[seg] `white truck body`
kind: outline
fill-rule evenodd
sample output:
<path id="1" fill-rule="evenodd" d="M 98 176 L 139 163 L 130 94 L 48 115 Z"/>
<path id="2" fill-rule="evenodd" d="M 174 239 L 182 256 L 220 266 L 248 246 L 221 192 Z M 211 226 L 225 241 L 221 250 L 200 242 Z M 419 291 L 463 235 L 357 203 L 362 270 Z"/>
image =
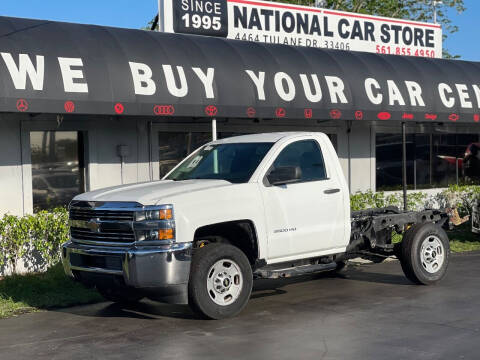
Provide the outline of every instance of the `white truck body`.
<path id="1" fill-rule="evenodd" d="M 449 250 L 448 237 L 441 227 L 446 224 L 447 217 L 444 212 L 433 210 L 418 212 L 401 211 L 396 208 L 373 209 L 351 213 L 349 191 L 336 153 L 328 137 L 321 133 L 296 132 L 240 136 L 212 142 L 198 149 L 178 165 L 161 181 L 113 187 L 82 194 L 74 198 L 70 205 L 71 240 L 62 247 L 62 259 L 66 273 L 82 283 L 95 286 L 105 298 L 118 302 L 135 302 L 144 297 L 170 303 L 189 304 L 196 311 L 210 318 L 218 319 L 237 315 L 249 300 L 254 277 L 268 279 L 343 269 L 349 258 L 360 256 L 378 261 L 392 255 L 399 256 L 406 276 L 415 283 L 430 284 L 439 281 L 446 272 Z M 396 245 L 392 240 L 392 231 L 404 234 L 404 240 Z"/>

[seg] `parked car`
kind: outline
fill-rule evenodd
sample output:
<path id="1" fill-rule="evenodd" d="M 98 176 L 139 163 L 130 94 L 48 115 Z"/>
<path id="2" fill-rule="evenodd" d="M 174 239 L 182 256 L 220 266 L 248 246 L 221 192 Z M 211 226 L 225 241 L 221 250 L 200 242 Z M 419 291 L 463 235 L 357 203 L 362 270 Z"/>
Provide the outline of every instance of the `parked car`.
<path id="1" fill-rule="evenodd" d="M 86 285 L 95 286 L 105 298 L 117 302 L 134 302 L 146 297 L 164 302 L 189 304 L 194 310 L 208 318 L 218 319 L 235 316 L 246 306 L 251 293 L 253 278 L 266 279 L 287 277 L 323 271 L 338 271 L 344 268 L 347 260 L 354 257 L 383 259 L 392 255 L 398 255 L 405 274 L 414 284 L 435 284 L 445 276 L 449 260 L 449 239 L 442 227 L 449 221 L 446 212 L 431 210 L 416 212 L 387 208 L 350 212 L 349 190 L 336 153 L 328 137 L 320 133 L 275 133 L 235 137 L 212 142 L 202 147 L 185 159 L 160 181 L 99 190 L 77 196 L 70 206 L 71 241 L 63 245 L 62 257 L 66 273 Z M 399 245 L 392 242 L 392 230 L 403 233 L 403 240 Z"/>
<path id="2" fill-rule="evenodd" d="M 80 192 L 80 182 L 78 173 L 66 172 L 57 173 L 34 175 L 32 179 L 33 202 L 38 208 L 45 209 L 64 205 L 70 201 L 76 195 Z"/>

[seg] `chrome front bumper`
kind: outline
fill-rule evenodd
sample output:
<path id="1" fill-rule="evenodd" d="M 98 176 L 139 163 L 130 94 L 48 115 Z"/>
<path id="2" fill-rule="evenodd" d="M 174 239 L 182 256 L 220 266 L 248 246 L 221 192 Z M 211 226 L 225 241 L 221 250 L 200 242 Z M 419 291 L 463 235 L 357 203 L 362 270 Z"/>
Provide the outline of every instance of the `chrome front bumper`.
<path id="1" fill-rule="evenodd" d="M 109 276 L 121 276 L 126 286 L 156 293 L 161 297 L 163 292 L 167 297 L 171 297 L 176 293 L 182 293 L 182 300 L 173 302 L 180 303 L 185 303 L 185 296 L 189 279 L 192 249 L 192 243 L 177 243 L 152 247 L 128 247 L 122 248 L 102 246 L 93 246 L 70 242 L 63 244 L 62 255 L 62 261 L 66 274 L 71 277 L 76 277 L 74 274 L 91 273 Z"/>

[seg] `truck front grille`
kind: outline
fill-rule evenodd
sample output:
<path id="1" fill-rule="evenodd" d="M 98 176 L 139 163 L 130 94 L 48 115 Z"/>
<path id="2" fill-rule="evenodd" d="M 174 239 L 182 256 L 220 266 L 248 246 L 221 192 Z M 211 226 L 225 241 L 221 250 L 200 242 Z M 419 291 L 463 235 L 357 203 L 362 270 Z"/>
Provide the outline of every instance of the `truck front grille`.
<path id="1" fill-rule="evenodd" d="M 133 228 L 133 224 L 135 217 L 135 210 L 138 210 L 140 204 L 132 203 L 96 203 L 82 202 L 72 203 L 69 212 L 70 226 L 70 233 L 72 241 L 82 243 L 97 245 L 112 246 L 128 244 L 135 242 L 135 234 Z"/>
<path id="2" fill-rule="evenodd" d="M 106 220 L 121 221 L 134 221 L 134 211 L 98 210 L 83 208 L 70 208 L 70 220 L 81 220 L 88 221 L 92 219 Z"/>
<path id="3" fill-rule="evenodd" d="M 108 230 L 108 232 L 94 232 L 88 229 L 83 228 L 71 227 L 71 235 L 74 240 L 80 240 L 97 242 L 124 243 L 131 243 L 135 241 L 135 236 L 133 230 Z"/>

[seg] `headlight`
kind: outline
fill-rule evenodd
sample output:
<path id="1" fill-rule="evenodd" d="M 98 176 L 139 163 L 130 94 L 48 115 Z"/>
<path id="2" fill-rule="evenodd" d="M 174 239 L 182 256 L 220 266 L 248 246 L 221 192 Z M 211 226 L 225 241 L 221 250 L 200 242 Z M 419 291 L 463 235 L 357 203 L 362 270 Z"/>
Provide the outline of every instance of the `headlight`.
<path id="1" fill-rule="evenodd" d="M 141 211 L 136 212 L 136 221 L 161 220 L 172 220 L 173 218 L 173 207 L 170 205 L 166 205 L 158 208 Z"/>
<path id="2" fill-rule="evenodd" d="M 172 205 L 163 205 L 159 206 L 146 207 L 142 210 L 135 213 L 135 222 L 134 226 L 136 230 L 136 241 L 152 241 L 165 240 L 170 241 L 175 240 L 175 225 L 173 207 Z"/>

